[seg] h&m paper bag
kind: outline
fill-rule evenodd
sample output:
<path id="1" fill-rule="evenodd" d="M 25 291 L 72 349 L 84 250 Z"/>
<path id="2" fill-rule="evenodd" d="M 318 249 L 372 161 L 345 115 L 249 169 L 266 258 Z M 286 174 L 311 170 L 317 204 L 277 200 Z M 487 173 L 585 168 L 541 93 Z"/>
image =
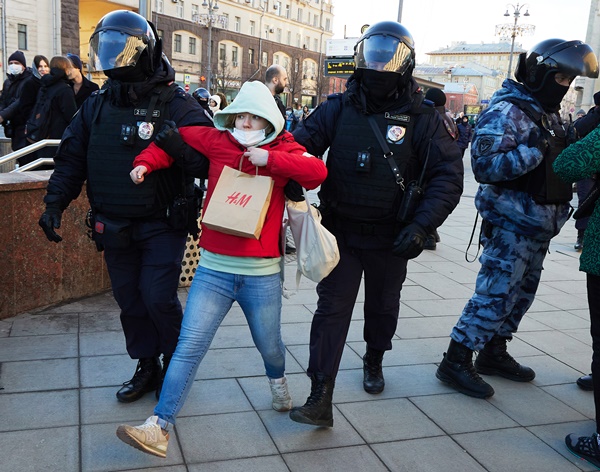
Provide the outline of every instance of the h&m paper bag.
<path id="1" fill-rule="evenodd" d="M 202 222 L 207 228 L 221 232 L 247 238 L 259 239 L 269 205 L 274 182 L 270 176 L 251 175 L 232 168 L 225 166 L 219 178 L 203 216 Z"/>

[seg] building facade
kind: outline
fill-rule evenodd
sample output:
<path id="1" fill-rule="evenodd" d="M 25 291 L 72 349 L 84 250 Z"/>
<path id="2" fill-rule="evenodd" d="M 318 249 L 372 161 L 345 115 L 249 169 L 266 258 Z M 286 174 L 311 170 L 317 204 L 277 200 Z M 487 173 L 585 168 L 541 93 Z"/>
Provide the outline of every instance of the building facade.
<path id="1" fill-rule="evenodd" d="M 283 99 L 289 103 L 296 101 L 313 108 L 329 94 L 329 81 L 323 75 L 325 42 L 333 36 L 333 0 L 148 0 L 152 19 L 163 42 L 163 50 L 176 71 L 176 81 L 191 92 L 199 87 L 210 88 L 211 93 L 224 92 L 230 100 L 234 98 L 242 83 L 250 79 L 263 79 L 266 68 L 272 64 L 279 64 L 287 69 L 290 85 Z M 2 73 L 4 77 L 6 59 L 15 49 L 23 50 L 29 63 L 37 53 L 51 57 L 58 54 L 76 53 L 87 68 L 89 40 L 99 19 L 107 13 L 117 9 L 129 9 L 137 12 L 140 6 L 138 0 L 0 0 L 2 21 Z M 104 75 L 95 73 L 91 77 L 100 84 Z"/>

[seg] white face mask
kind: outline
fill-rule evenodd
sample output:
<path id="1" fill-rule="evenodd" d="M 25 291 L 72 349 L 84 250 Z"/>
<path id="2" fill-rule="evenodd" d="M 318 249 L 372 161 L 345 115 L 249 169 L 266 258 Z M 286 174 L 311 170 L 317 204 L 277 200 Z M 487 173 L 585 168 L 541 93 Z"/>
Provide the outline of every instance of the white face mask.
<path id="1" fill-rule="evenodd" d="M 8 67 L 8 73 L 12 75 L 18 75 L 22 73 L 24 69 L 22 65 L 20 64 L 9 64 Z"/>
<path id="2" fill-rule="evenodd" d="M 210 110 L 214 113 L 215 113 L 220 110 L 219 106 L 211 106 L 209 105 Z"/>
<path id="3" fill-rule="evenodd" d="M 246 147 L 254 146 L 261 142 L 265 139 L 265 129 L 257 130 L 251 130 L 247 131 L 234 128 L 231 132 L 234 138 L 242 145 Z"/>

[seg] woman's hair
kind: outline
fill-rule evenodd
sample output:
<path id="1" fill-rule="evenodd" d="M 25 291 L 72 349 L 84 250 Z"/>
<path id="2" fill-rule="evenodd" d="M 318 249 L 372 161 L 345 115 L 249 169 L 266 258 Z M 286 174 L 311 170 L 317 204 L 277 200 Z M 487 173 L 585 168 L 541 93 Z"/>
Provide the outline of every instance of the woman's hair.
<path id="1" fill-rule="evenodd" d="M 51 59 L 50 64 L 50 69 L 57 68 L 62 70 L 66 73 L 67 70 L 73 67 L 73 65 L 71 61 L 66 57 L 62 56 L 55 56 Z"/>
<path id="2" fill-rule="evenodd" d="M 39 68 L 41 61 L 43 61 L 45 62 L 47 66 L 49 66 L 49 62 L 47 58 L 45 56 L 41 55 L 36 55 L 33 60 L 34 65 L 36 69 Z"/>
<path id="3" fill-rule="evenodd" d="M 221 92 L 217 92 L 216 95 L 218 95 L 221 99 L 221 101 L 219 106 L 220 110 L 223 110 L 228 104 L 227 98 L 226 98 L 225 94 Z"/>
<path id="4" fill-rule="evenodd" d="M 240 113 L 233 113 L 235 114 L 230 114 L 226 117 L 224 127 L 228 129 L 233 129 L 235 128 L 235 124 L 236 118 Z M 265 129 L 265 135 L 267 135 L 271 134 L 274 130 L 274 126 L 267 119 L 267 125 Z"/>

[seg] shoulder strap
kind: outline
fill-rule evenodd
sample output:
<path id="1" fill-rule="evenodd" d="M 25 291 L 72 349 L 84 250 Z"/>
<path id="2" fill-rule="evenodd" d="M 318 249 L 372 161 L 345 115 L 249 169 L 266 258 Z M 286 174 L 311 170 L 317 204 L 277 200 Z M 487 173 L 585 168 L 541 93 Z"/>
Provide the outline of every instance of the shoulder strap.
<path id="1" fill-rule="evenodd" d="M 388 163 L 397 184 L 404 190 L 403 178 L 397 165 L 393 157 L 393 153 L 390 149 L 382 135 L 373 115 L 368 115 L 367 118 L 372 129 L 376 137 L 379 142 L 381 147 L 384 152 L 384 157 Z"/>

